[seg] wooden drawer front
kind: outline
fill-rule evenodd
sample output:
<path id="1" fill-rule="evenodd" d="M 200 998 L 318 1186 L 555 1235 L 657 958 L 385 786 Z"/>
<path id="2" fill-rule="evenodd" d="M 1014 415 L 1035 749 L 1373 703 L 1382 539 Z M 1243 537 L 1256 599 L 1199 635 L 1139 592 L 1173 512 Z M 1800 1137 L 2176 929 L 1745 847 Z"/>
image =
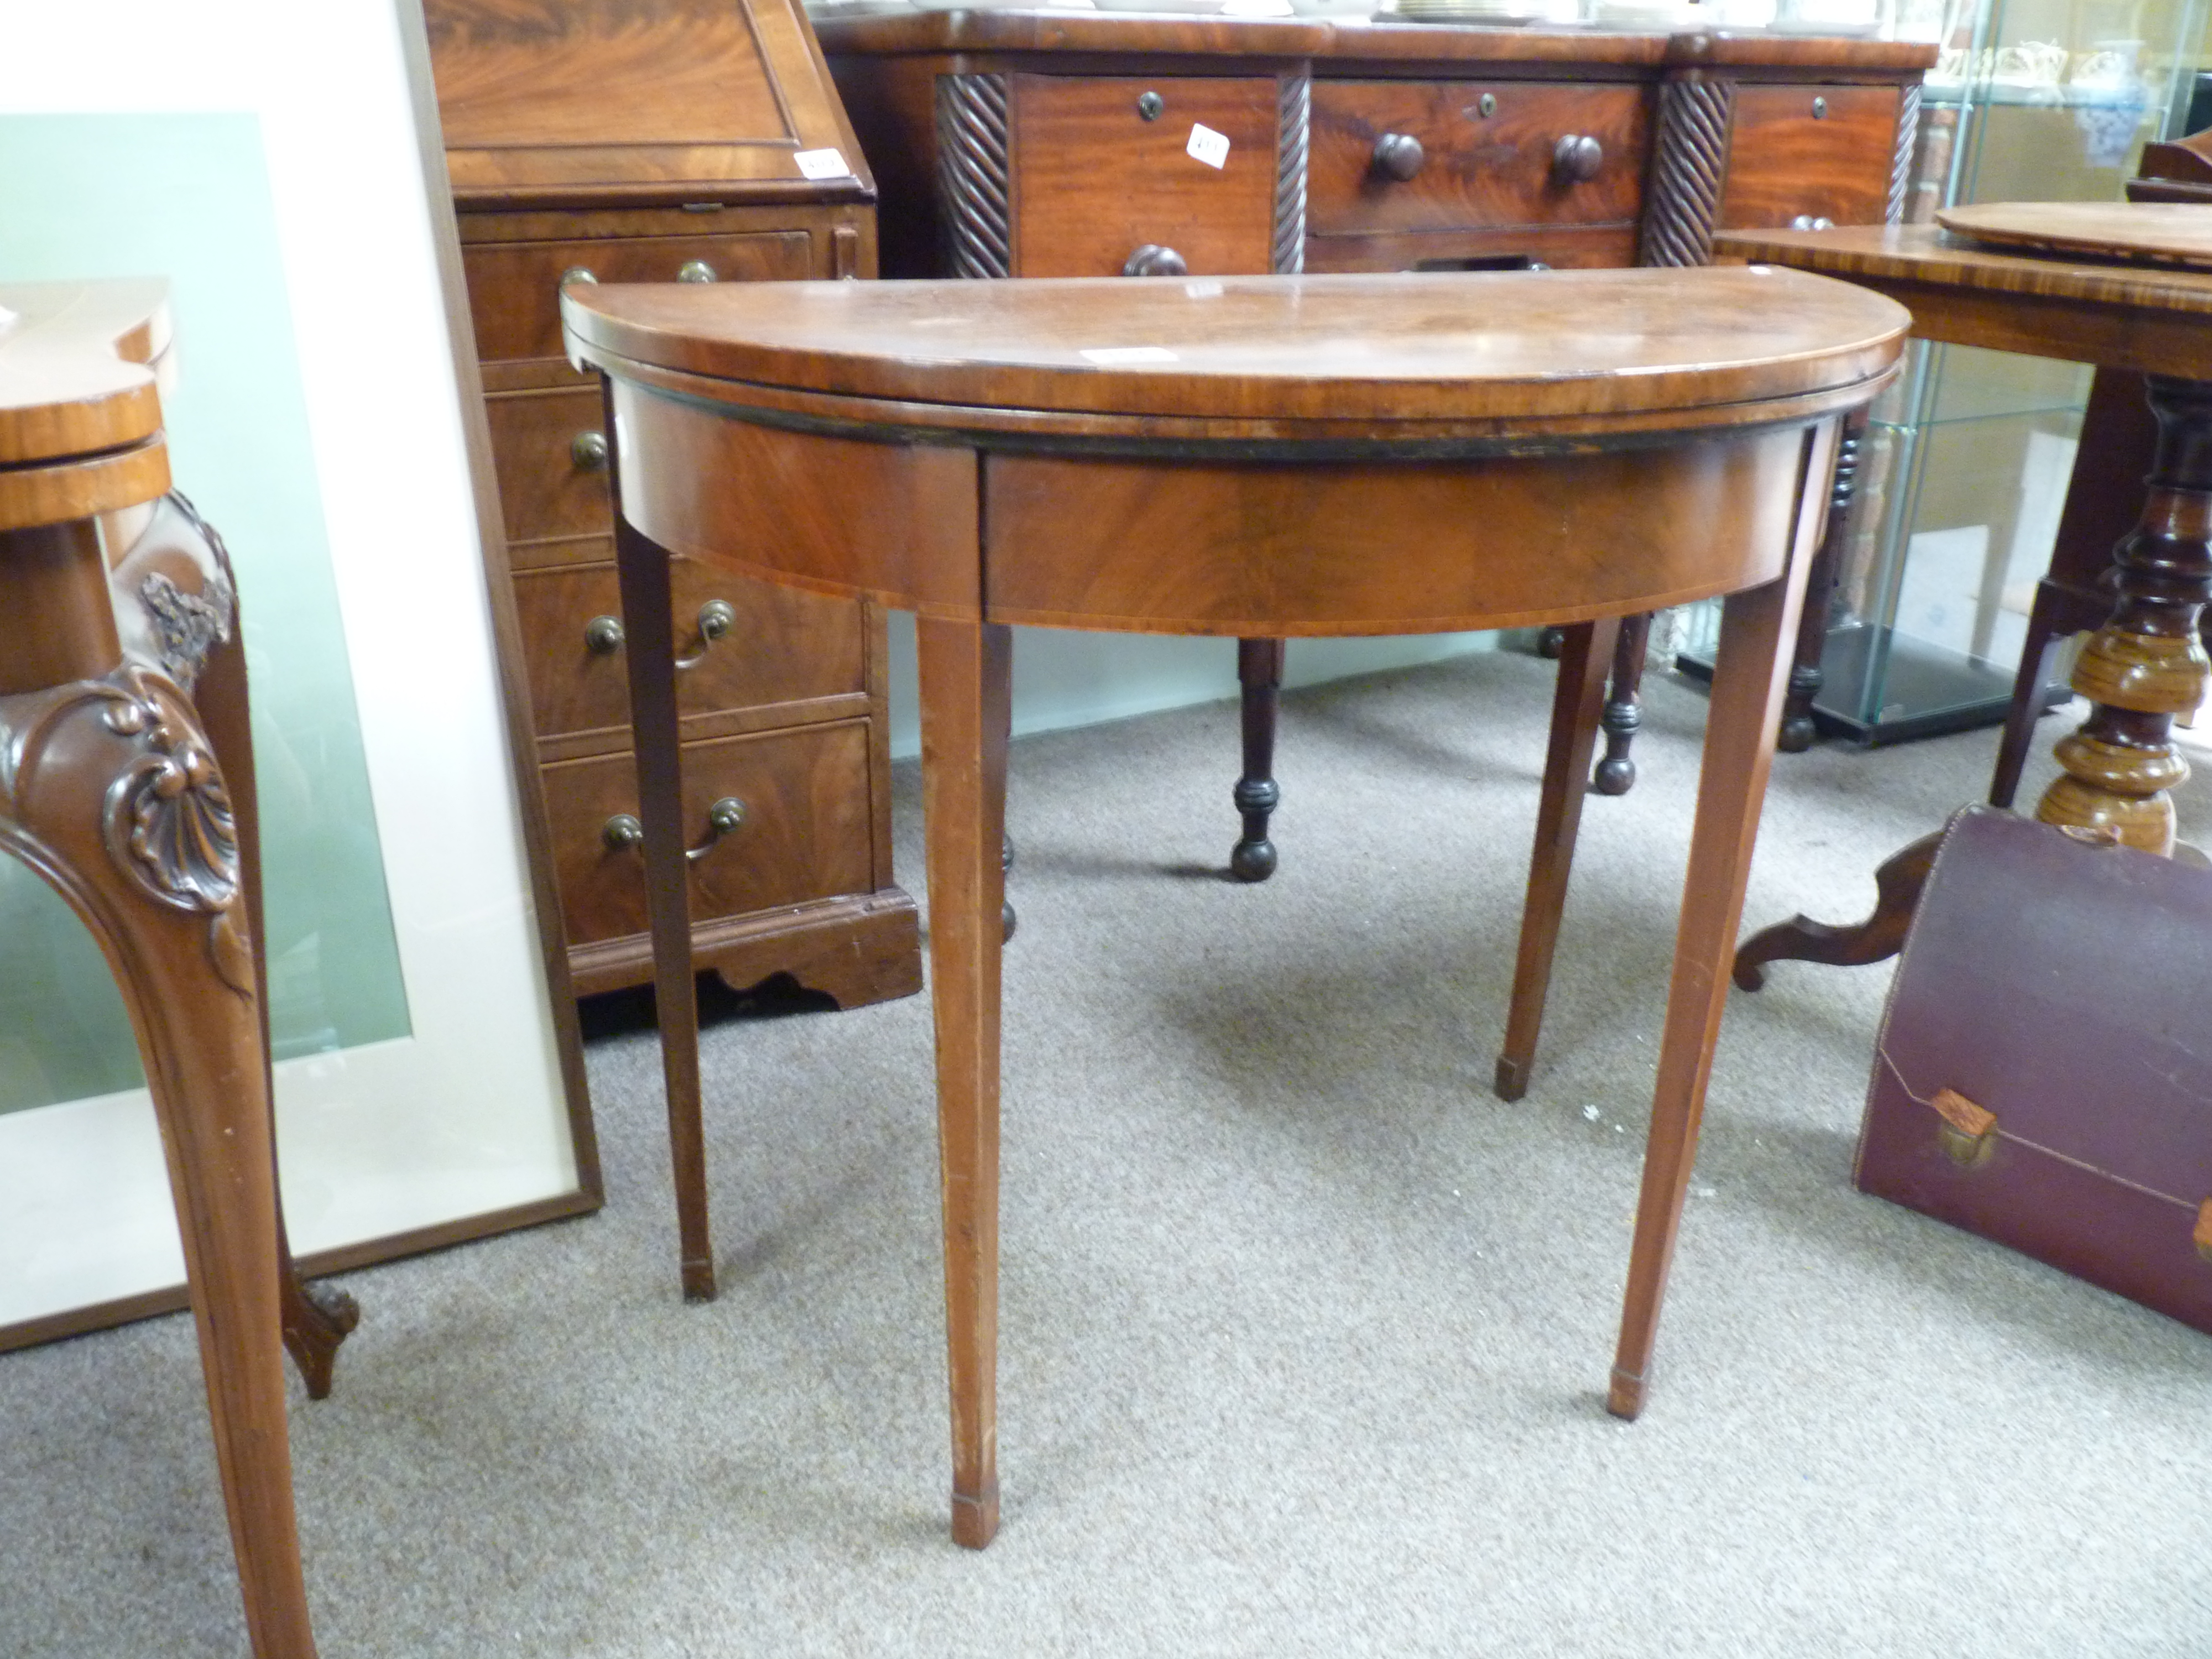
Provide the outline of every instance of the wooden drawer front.
<path id="1" fill-rule="evenodd" d="M 1515 82 L 1316 82 L 1312 92 L 1308 228 L 1311 234 L 1607 223 L 1636 219 L 1650 129 L 1647 94 L 1636 87 Z M 1377 164 L 1376 147 L 1387 134 L 1412 138 L 1421 147 L 1419 169 L 1402 180 Z M 1590 177 L 1579 179 L 1555 160 L 1562 138 L 1594 139 L 1598 149 Z"/>
<path id="2" fill-rule="evenodd" d="M 866 722 L 855 721 L 689 744 L 683 750 L 684 817 L 688 845 L 706 842 L 712 804 L 727 796 L 744 802 L 744 822 L 690 865 L 691 917 L 696 921 L 873 889 Z M 644 933 L 648 926 L 640 852 L 609 844 L 605 826 L 618 815 L 637 813 L 634 765 L 628 753 L 547 766 L 543 774 L 568 939 L 571 945 Z"/>
<path id="3" fill-rule="evenodd" d="M 475 244 L 464 247 L 463 256 L 478 353 L 483 361 L 562 356 L 557 293 L 562 275 L 572 269 L 589 270 L 600 282 L 670 282 L 690 262 L 702 262 L 721 281 L 788 280 L 831 273 L 815 270 L 814 239 L 805 230 L 737 234 Z"/>
<path id="4" fill-rule="evenodd" d="M 1531 228 L 1498 231 L 1428 231 L 1334 235 L 1309 239 L 1305 246 L 1305 270 L 1314 272 L 1512 269 L 1539 264 L 1557 268 L 1618 268 L 1633 265 L 1637 252 L 1637 229 L 1633 223 L 1595 228 Z"/>
<path id="5" fill-rule="evenodd" d="M 1147 242 L 1171 246 L 1194 274 L 1252 274 L 1270 270 L 1279 119 L 1274 77 L 1121 79 L 1012 76 L 1012 145 L 1015 187 L 1012 275 L 1029 276 L 1119 276 L 1133 252 Z M 1230 143 L 1224 164 L 1218 169 L 1187 153 L 1195 124 L 1226 136 Z M 1147 93 L 1158 96 L 1160 113 L 1147 121 L 1139 106 Z"/>
<path id="6" fill-rule="evenodd" d="M 679 710 L 692 714 L 866 691 L 861 608 L 856 604 L 713 572 L 680 556 L 673 563 L 672 580 L 678 658 L 690 663 L 678 674 Z M 626 726 L 629 720 L 627 653 L 606 625 L 621 618 L 617 576 L 612 566 L 550 567 L 518 573 L 514 580 L 538 737 Z M 714 604 L 726 605 L 734 617 L 717 639 L 706 637 L 720 620 L 702 617 Z"/>
<path id="7" fill-rule="evenodd" d="M 1899 94 L 1893 87 L 1826 87 L 1816 85 L 1740 86 L 1735 94 L 1727 171 L 1717 212 L 1718 228 L 1787 228 L 1798 216 L 1825 217 L 1838 225 L 1881 223 L 1886 216 L 1894 151 Z"/>
<path id="8" fill-rule="evenodd" d="M 486 402 L 506 532 L 511 542 L 555 537 L 611 533 L 612 526 L 609 476 L 603 447 L 594 451 L 593 439 L 604 443 L 602 394 L 595 385 L 565 390 L 493 394 Z"/>

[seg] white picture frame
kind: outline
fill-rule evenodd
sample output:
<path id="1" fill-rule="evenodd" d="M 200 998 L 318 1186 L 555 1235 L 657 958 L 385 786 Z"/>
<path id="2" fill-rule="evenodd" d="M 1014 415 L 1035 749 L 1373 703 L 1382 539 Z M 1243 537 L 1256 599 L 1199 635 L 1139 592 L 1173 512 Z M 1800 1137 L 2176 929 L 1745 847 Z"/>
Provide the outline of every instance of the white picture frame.
<path id="1" fill-rule="evenodd" d="M 264 0 L 91 0 L 81 6 L 18 9 L 0 63 L 0 115 L 248 114 L 258 121 L 300 374 L 410 1029 L 408 1036 L 280 1061 L 275 1070 L 279 1153 L 290 1243 L 309 1269 L 325 1271 L 597 1207 L 602 1194 L 520 684 L 501 574 L 504 564 L 419 16 L 405 0 L 309 8 Z M 0 1115 L 0 1349 L 182 1304 L 182 1260 L 150 1099 L 141 1088 Z M 191 374 L 191 316 L 179 316 L 179 353 Z M 254 593 L 240 580 L 251 660 Z M 255 678 L 256 701 L 283 692 Z"/>

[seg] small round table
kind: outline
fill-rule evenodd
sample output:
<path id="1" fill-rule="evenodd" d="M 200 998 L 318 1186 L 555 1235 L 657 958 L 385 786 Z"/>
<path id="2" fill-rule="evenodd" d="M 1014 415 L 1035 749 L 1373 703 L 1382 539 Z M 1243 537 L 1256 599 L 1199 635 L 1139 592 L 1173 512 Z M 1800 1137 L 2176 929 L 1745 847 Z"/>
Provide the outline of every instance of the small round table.
<path id="1" fill-rule="evenodd" d="M 917 614 L 951 1394 L 954 1537 L 980 1547 L 998 1524 L 995 1430 L 1001 864 L 1012 624 L 1241 637 L 1377 635 L 1559 624 L 1567 628 L 1498 1090 L 1510 1099 L 1527 1085 L 1611 646 L 1621 616 L 1727 595 L 1611 1409 L 1638 1412 L 1712 1054 L 1806 570 L 1826 510 L 1839 426 L 1894 374 L 1909 319 L 1894 303 L 1827 280 L 1756 268 L 1225 279 L 571 288 L 563 301 L 571 350 L 605 374 L 615 447 L 623 600 L 632 640 L 670 640 L 670 554 L 834 595 L 866 594 Z M 702 830 L 680 823 L 673 673 L 667 653 L 634 651 L 629 664 L 686 1292 L 711 1296 L 683 844 Z"/>

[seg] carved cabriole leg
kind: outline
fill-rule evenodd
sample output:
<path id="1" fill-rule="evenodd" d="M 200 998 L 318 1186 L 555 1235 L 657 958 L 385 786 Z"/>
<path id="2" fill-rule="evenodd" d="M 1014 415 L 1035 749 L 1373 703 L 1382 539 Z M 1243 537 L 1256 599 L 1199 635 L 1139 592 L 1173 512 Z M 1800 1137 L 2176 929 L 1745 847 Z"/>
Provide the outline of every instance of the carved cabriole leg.
<path id="1" fill-rule="evenodd" d="M 206 1382 L 213 1434 L 253 1650 L 259 1659 L 308 1659 L 314 1650 L 301 1570 L 293 1501 L 279 1328 L 278 1237 L 265 1057 L 250 937 L 238 882 L 236 840 L 222 775 L 187 699 L 171 680 L 142 665 L 127 664 L 103 678 L 0 701 L 6 768 L 0 778 L 0 843 L 55 887 L 87 924 L 106 957 L 131 1017 L 160 1123 L 176 1204 Z"/>
<path id="2" fill-rule="evenodd" d="M 953 1469 L 951 1530 L 959 1545 L 979 1549 L 991 1541 L 1000 1522 L 994 1443 L 998 1306 L 1001 933 L 996 923 L 1001 902 L 1011 647 L 1010 630 L 1000 625 L 919 616 L 916 623 L 922 742 L 933 1009 L 936 1037 Z"/>
<path id="3" fill-rule="evenodd" d="M 1670 981 L 1619 1342 L 1606 1403 L 1613 1414 L 1632 1419 L 1640 1413 L 1648 1385 L 1658 1317 L 1692 1168 L 1728 981 L 1724 972 L 1741 916 L 1750 861 L 1774 751 L 1772 735 L 1788 679 L 1787 641 L 1793 637 L 1826 496 L 1820 486 L 1834 460 L 1835 428 L 1808 433 L 1799 520 L 1789 569 L 1781 580 L 1729 597 L 1724 604 L 1673 973 Z"/>
<path id="4" fill-rule="evenodd" d="M 1230 856 L 1231 872 L 1242 881 L 1265 881 L 1276 869 L 1277 852 L 1268 836 L 1270 817 L 1279 803 L 1280 791 L 1272 775 L 1279 697 L 1286 646 L 1281 639 L 1239 639 L 1238 671 L 1240 686 L 1243 772 L 1232 792 L 1234 803 L 1242 817 L 1243 831 Z"/>
<path id="5" fill-rule="evenodd" d="M 2212 669 L 2198 635 L 2198 621 L 2212 585 L 2212 384 L 2153 376 L 2146 383 L 2160 432 L 2142 520 L 2114 553 L 2118 600 L 2109 620 L 2086 641 L 2071 677 L 2071 688 L 2096 705 L 2078 731 L 2058 742 L 2054 753 L 2065 774 L 2051 784 L 2037 809 L 2039 820 L 2060 825 L 2112 828 L 2125 844 L 2164 855 L 2172 851 L 2176 828 L 2169 789 L 2189 775 L 2171 739 L 2173 720 L 2201 702 Z"/>
<path id="6" fill-rule="evenodd" d="M 1625 795 L 1633 786 L 1637 772 L 1629 750 L 1641 723 L 1639 688 L 1652 618 L 1650 613 L 1639 613 L 1622 619 L 1611 654 L 1610 690 L 1604 704 L 1601 722 L 1607 742 L 1606 751 L 1592 776 L 1592 786 L 1601 795 Z"/>
<path id="7" fill-rule="evenodd" d="M 1540 1024 L 1585 791 L 1581 784 L 1589 765 L 1605 685 L 1605 669 L 1621 625 L 1619 618 L 1561 629 L 1562 647 L 1507 1030 L 1495 1074 L 1495 1091 L 1504 1101 L 1520 1100 L 1527 1089 Z"/>
<path id="8" fill-rule="evenodd" d="M 1812 707 L 1823 683 L 1822 660 L 1833 596 L 1843 556 L 1856 490 L 1860 453 L 1869 420 L 1863 410 L 1850 418 L 1842 437 L 1826 526 L 1808 578 L 1784 713 L 1778 733 L 1778 746 L 1787 753 L 1808 750 L 1818 735 Z"/>
<path id="9" fill-rule="evenodd" d="M 180 493 L 172 493 L 112 569 L 115 592 L 137 598 L 145 615 L 141 654 L 158 656 L 169 674 L 191 691 L 202 726 L 228 786 L 238 842 L 240 878 L 254 952 L 255 993 L 267 1057 L 268 1012 L 258 810 L 245 657 L 234 579 L 221 538 Z M 359 1323 L 360 1310 L 353 1297 L 335 1285 L 304 1282 L 292 1257 L 279 1190 L 277 1212 L 283 1339 L 311 1399 L 329 1397 L 337 1350 Z"/>

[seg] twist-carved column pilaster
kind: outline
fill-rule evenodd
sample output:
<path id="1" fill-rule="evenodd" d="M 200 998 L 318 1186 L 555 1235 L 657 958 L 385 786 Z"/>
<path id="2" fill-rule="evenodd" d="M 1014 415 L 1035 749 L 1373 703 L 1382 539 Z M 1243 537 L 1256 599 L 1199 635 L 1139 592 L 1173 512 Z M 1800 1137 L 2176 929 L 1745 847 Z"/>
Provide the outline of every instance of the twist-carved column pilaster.
<path id="1" fill-rule="evenodd" d="M 996 74 L 951 74 L 936 77 L 936 110 L 940 198 L 948 241 L 948 266 L 954 276 L 979 278 L 1007 276 L 1012 269 L 1010 183 L 1009 90 L 1007 76 Z"/>
<path id="2" fill-rule="evenodd" d="M 2172 851 L 2176 828 L 2169 790 L 2190 774 L 2172 741 L 2172 720 L 2202 702 L 2212 669 L 2199 636 L 2199 618 L 2212 590 L 2212 384 L 2152 376 L 2147 385 L 2160 431 L 2142 517 L 2116 550 L 2113 571 L 2118 598 L 2111 618 L 2085 641 L 2070 679 L 2072 689 L 2096 705 L 2078 731 L 2058 742 L 2054 752 L 2064 773 L 2048 787 L 2036 811 L 2039 819 L 2059 825 L 2112 828 L 2126 844 L 2161 855 Z"/>
<path id="3" fill-rule="evenodd" d="M 1708 264 L 1726 162 L 1735 94 L 1734 82 L 1692 71 L 1663 83 L 1660 89 L 1654 155 L 1639 245 L 1638 264 L 1649 266 L 1686 266 Z"/>
<path id="4" fill-rule="evenodd" d="M 1277 274 L 1298 273 L 1304 270 L 1304 245 L 1306 232 L 1310 115 L 1310 75 L 1302 70 L 1279 78 L 1279 120 L 1277 179 L 1273 210 L 1271 270 Z"/>
<path id="5" fill-rule="evenodd" d="M 1901 88 L 1891 179 L 1886 212 L 1886 222 L 1893 225 L 1902 222 L 1909 199 L 1917 144 L 1923 100 L 1923 86 L 1916 81 Z"/>

